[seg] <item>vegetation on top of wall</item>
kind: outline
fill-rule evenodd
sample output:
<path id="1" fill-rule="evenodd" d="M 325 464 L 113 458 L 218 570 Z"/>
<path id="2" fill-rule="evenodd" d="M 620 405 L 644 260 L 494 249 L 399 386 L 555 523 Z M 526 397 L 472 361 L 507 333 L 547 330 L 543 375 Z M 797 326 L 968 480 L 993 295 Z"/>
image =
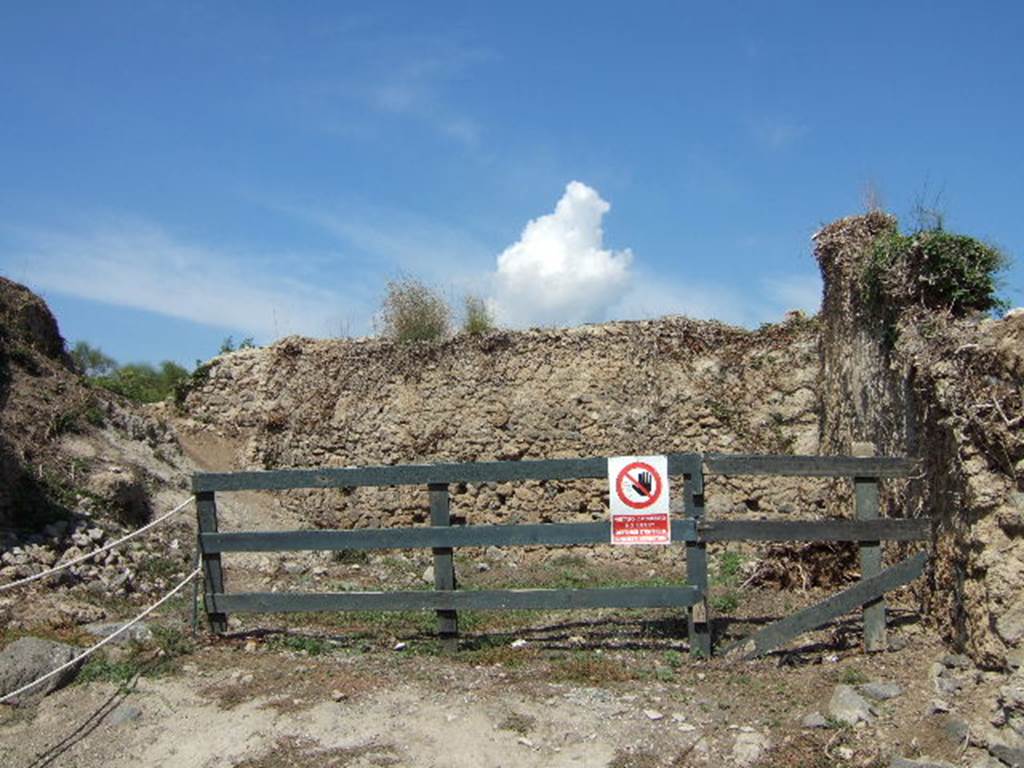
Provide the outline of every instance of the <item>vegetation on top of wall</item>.
<path id="1" fill-rule="evenodd" d="M 379 319 L 382 334 L 386 337 L 402 343 L 440 340 L 450 335 L 451 311 L 444 299 L 436 290 L 413 278 L 402 278 L 388 283 L 386 296 L 382 304 Z"/>
<path id="2" fill-rule="evenodd" d="M 484 299 L 478 296 L 470 294 L 465 297 L 464 309 L 465 313 L 462 330 L 469 335 L 482 335 L 496 329 L 496 324 L 492 313 Z"/>
<path id="3" fill-rule="evenodd" d="M 959 317 L 975 312 L 987 312 L 1004 308 L 1007 304 L 997 296 L 998 273 L 1008 265 L 1008 259 L 1000 250 L 975 238 L 945 231 L 937 225 L 930 229 L 921 229 L 905 235 L 895 230 L 884 233 L 876 239 L 866 263 L 863 279 L 869 300 L 877 307 L 889 310 L 914 305 L 945 311 Z"/>
<path id="4" fill-rule="evenodd" d="M 222 342 L 219 349 L 219 354 L 225 354 L 240 350 L 251 349 L 256 348 L 253 337 L 246 337 L 236 344 L 233 336 L 229 335 Z"/>

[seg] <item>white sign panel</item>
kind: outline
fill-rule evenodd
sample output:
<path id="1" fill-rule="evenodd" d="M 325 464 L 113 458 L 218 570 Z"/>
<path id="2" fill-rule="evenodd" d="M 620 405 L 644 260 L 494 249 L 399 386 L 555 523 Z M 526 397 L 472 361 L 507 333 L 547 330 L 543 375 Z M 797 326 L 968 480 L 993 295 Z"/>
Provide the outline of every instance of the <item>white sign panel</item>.
<path id="1" fill-rule="evenodd" d="M 671 526 L 669 508 L 670 493 L 668 485 L 667 456 L 643 456 L 613 457 L 608 459 L 608 470 L 611 519 L 611 543 L 618 545 L 665 545 L 671 543 Z"/>

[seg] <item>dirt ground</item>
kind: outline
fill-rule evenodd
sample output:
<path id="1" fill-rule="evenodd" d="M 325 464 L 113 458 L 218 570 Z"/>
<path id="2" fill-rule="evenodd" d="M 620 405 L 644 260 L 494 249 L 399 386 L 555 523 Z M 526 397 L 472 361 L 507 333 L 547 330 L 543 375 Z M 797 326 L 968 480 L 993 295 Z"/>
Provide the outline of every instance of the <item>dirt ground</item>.
<path id="1" fill-rule="evenodd" d="M 0 763 L 6 768 L 155 766 L 233 768 L 367 766 L 683 768 L 687 766 L 886 766 L 893 755 L 919 756 L 970 765 L 960 720 L 991 698 L 995 680 L 977 672 L 945 713 L 934 714 L 930 666 L 947 652 L 920 619 L 911 593 L 893 594 L 889 635 L 894 650 L 869 656 L 861 653 L 858 615 L 803 638 L 785 652 L 752 662 L 693 658 L 687 653 L 685 619 L 678 610 L 460 613 L 461 642 L 456 654 L 443 652 L 434 634 L 434 614 L 384 613 L 263 615 L 232 617 L 227 637 L 189 634 L 190 595 L 175 598 L 152 622 L 163 631 L 155 643 L 112 650 L 87 666 L 76 683 L 26 708 L 0 707 Z M 256 554 L 224 557 L 229 590 L 328 590 L 429 588 L 430 550 L 422 552 Z M 681 579 L 683 562 L 597 547 L 511 557 L 503 551 L 460 550 L 455 556 L 461 588 L 649 584 Z M 757 588 L 743 582 L 743 552 L 714 551 L 712 555 L 712 605 L 716 634 L 722 645 L 825 596 L 820 590 Z M 851 728 L 827 719 L 823 727 L 805 728 L 801 721 L 811 712 L 826 714 L 836 685 L 896 681 L 903 695 L 877 705 L 874 721 Z M 223 530 L 305 527 L 264 494 L 218 495 Z M 217 456 L 220 445 L 185 443 L 190 458 L 206 468 L 229 468 L 228 454 Z M 74 628 L 42 626 L 19 631 L 84 642 Z M 108 621 L 132 616 L 139 606 L 106 604 Z M 54 597 L 41 586 L 19 597 L 29 603 Z M 192 534 L 189 519 L 176 522 L 183 542 Z M 96 601 L 83 589 L 69 598 Z"/>
<path id="2" fill-rule="evenodd" d="M 893 610 L 895 651 L 866 656 L 859 651 L 855 618 L 803 640 L 789 652 L 752 662 L 692 659 L 685 651 L 684 624 L 668 611 L 623 611 L 466 615 L 460 651 L 444 654 L 433 635 L 431 614 L 371 614 L 253 617 L 223 638 L 200 637 L 178 645 L 171 660 L 150 648 L 121 649 L 112 659 L 135 659 L 127 679 L 77 683 L 28 708 L 0 710 L 0 736 L 5 766 L 180 766 L 268 768 L 275 766 L 608 766 L 612 768 L 723 765 L 883 766 L 893 754 L 926 755 L 959 763 L 965 748 L 948 715 L 929 714 L 932 691 L 927 667 L 945 652 L 909 611 Z M 800 722 L 811 711 L 826 713 L 834 686 L 871 680 L 899 682 L 906 692 L 878 706 L 875 721 L 853 728 L 829 721 L 824 728 L 807 729 Z M 746 592 L 736 610 L 756 623 L 778 594 Z M 982 700 L 985 682 L 982 675 L 955 706 L 969 711 L 972 699 Z M 161 622 L 181 622 L 188 610 L 179 603 Z"/>

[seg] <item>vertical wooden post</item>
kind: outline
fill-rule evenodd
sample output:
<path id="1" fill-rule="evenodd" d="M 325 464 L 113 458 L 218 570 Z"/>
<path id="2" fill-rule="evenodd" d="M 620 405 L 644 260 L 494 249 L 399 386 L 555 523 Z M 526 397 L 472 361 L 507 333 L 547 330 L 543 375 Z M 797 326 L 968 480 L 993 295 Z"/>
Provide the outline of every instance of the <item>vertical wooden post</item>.
<path id="1" fill-rule="evenodd" d="M 887 649 L 886 614 L 886 604 L 883 596 L 863 606 L 864 646 L 866 652 L 881 651 Z M 855 477 L 854 481 L 855 499 L 855 517 L 859 520 L 875 520 L 879 518 L 879 482 L 877 478 Z M 880 541 L 871 541 L 861 542 L 859 550 L 862 579 L 877 575 L 882 570 L 882 547 Z M 853 454 L 858 457 L 870 457 L 875 455 L 875 447 L 869 443 L 853 443 Z"/>
<path id="2" fill-rule="evenodd" d="M 216 633 L 224 633 L 227 627 L 227 614 L 214 612 L 210 595 L 224 593 L 223 576 L 220 553 L 208 553 L 203 550 L 201 535 L 198 544 L 201 554 L 204 577 L 204 603 L 210 630 Z M 214 491 L 195 493 L 198 528 L 200 534 L 217 532 L 218 528 L 217 512 Z"/>
<path id="3" fill-rule="evenodd" d="M 712 652 L 712 641 L 707 597 L 708 583 L 708 567 L 706 543 L 698 541 L 686 543 L 687 583 L 701 591 L 702 596 L 699 602 L 688 609 L 687 625 L 691 654 L 698 657 L 709 658 Z M 686 480 L 684 492 L 684 513 L 698 524 L 704 516 L 704 488 L 702 467 L 698 467 Z"/>
<path id="4" fill-rule="evenodd" d="M 443 548 L 433 548 L 434 562 L 434 582 L 435 590 L 456 590 L 456 583 L 452 548 Z M 447 484 L 429 484 L 429 490 L 432 527 L 451 525 L 449 492 Z M 458 634 L 457 610 L 437 610 L 438 630 L 442 646 L 445 651 L 457 650 Z"/>

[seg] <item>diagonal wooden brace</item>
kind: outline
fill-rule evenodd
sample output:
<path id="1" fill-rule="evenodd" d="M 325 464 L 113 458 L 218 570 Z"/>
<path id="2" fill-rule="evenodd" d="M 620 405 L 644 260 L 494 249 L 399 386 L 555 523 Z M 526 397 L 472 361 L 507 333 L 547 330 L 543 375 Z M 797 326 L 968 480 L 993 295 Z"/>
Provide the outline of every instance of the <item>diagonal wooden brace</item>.
<path id="1" fill-rule="evenodd" d="M 909 583 L 921 575 L 927 560 L 927 553 L 921 552 L 873 576 L 865 579 L 819 603 L 802 610 L 766 627 L 750 637 L 733 644 L 725 653 L 726 657 L 747 659 L 757 657 L 777 648 L 799 635 L 825 625 L 832 620 L 879 598 L 886 592 Z"/>

